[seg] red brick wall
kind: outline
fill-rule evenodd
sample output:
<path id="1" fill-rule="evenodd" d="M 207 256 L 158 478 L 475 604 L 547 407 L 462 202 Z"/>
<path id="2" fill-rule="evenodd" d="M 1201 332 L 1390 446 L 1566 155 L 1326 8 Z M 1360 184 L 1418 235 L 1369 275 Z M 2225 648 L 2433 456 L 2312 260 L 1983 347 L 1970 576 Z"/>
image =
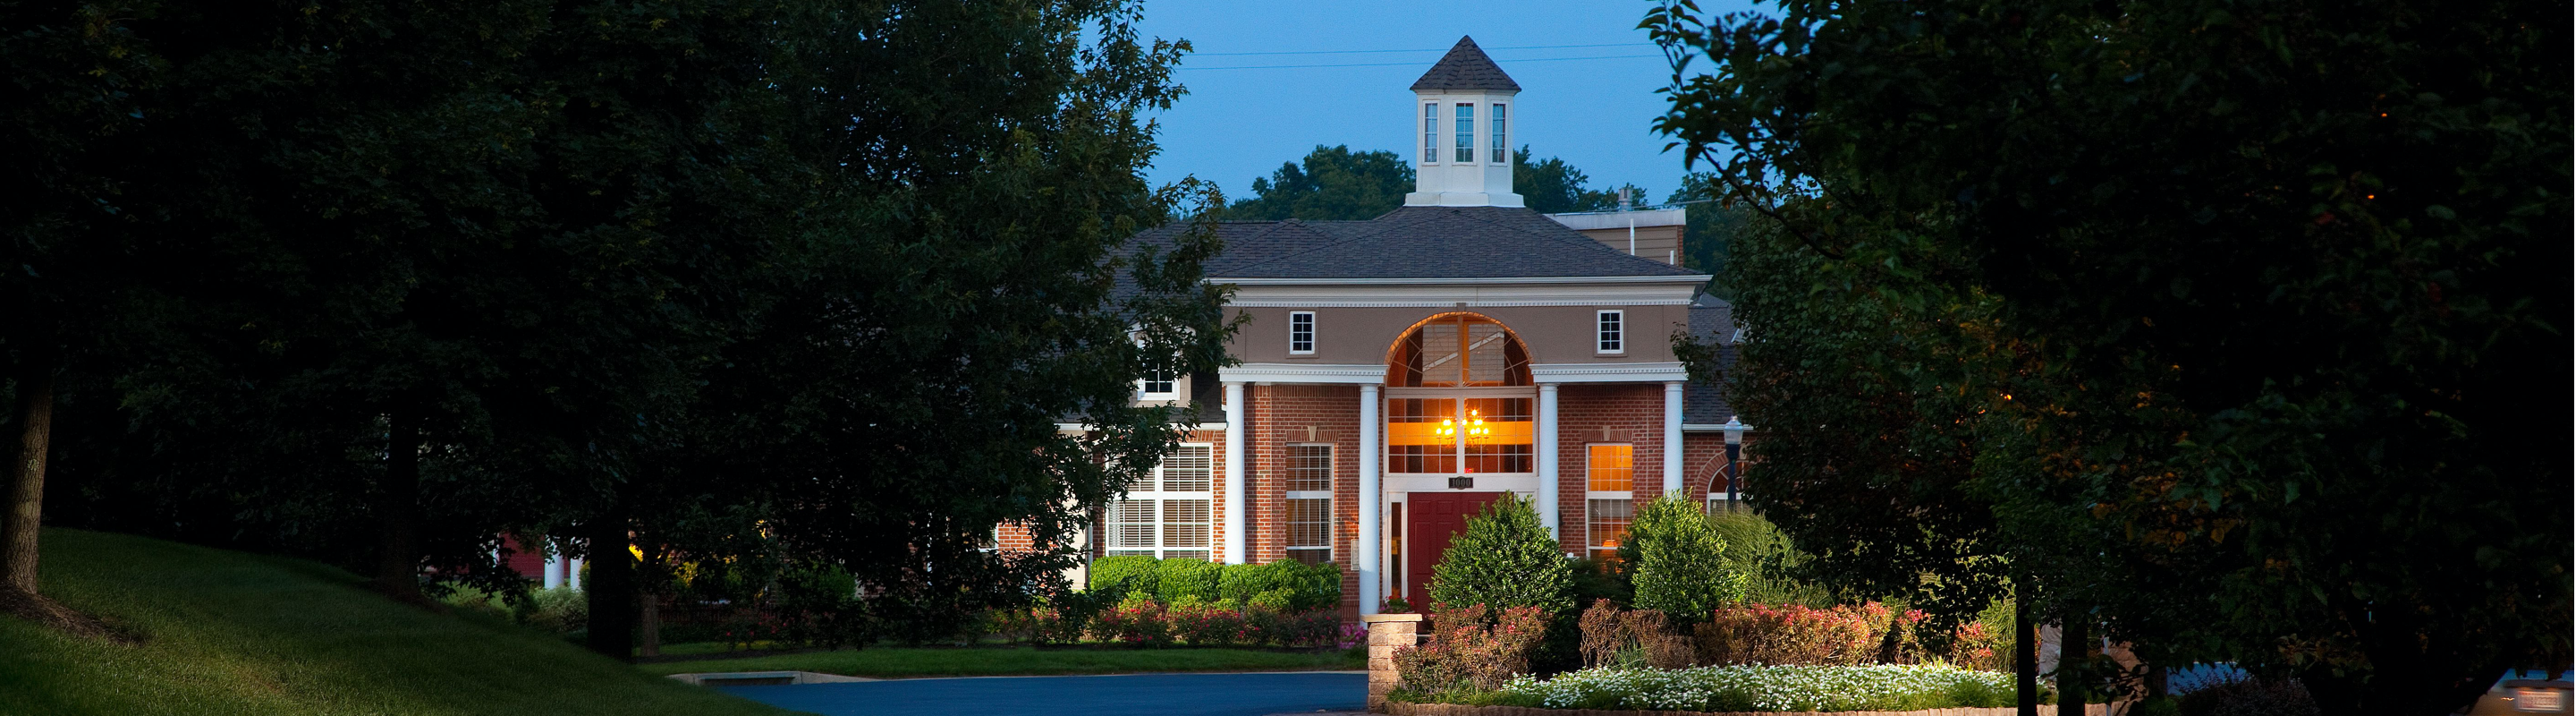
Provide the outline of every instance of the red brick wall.
<path id="1" fill-rule="evenodd" d="M 1690 491 L 1691 499 L 1704 502 L 1707 498 L 1713 481 L 1717 479 L 1726 462 L 1723 433 L 1686 433 L 1684 439 L 1685 485 Z"/>
<path id="2" fill-rule="evenodd" d="M 1351 385 L 1247 385 L 1249 404 L 1247 415 L 1247 448 L 1252 459 L 1247 465 L 1247 482 L 1250 488 L 1247 522 L 1251 526 L 1250 563 L 1264 563 L 1286 558 L 1285 497 L 1288 467 L 1288 446 L 1295 444 L 1332 444 L 1334 451 L 1332 486 L 1334 496 L 1332 537 L 1333 561 L 1344 569 L 1343 608 L 1345 618 L 1356 620 L 1358 609 L 1358 579 L 1351 565 L 1355 549 L 1359 548 L 1357 520 L 1361 500 L 1357 482 L 1361 451 L 1358 432 L 1360 389 Z M 1312 441 L 1307 435 L 1309 426 L 1317 431 Z"/>
<path id="3" fill-rule="evenodd" d="M 1571 384 L 1560 386 L 1558 400 L 1559 509 L 1560 543 L 1564 551 L 1579 553 L 1586 548 L 1586 501 L 1588 445 L 1599 443 L 1623 443 L 1633 445 L 1634 498 L 1641 503 L 1659 496 L 1662 492 L 1664 389 L 1660 383 L 1650 384 Z M 1612 429 L 1612 440 L 1602 440 L 1602 428 Z"/>

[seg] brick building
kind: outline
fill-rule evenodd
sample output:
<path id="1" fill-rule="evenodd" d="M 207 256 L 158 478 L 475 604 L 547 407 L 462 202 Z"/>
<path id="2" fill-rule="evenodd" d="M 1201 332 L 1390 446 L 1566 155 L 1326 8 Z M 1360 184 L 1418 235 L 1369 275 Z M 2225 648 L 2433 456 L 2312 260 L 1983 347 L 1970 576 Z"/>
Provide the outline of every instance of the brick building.
<path id="1" fill-rule="evenodd" d="M 1726 305 L 1697 293 L 1710 277 L 1678 266 L 1684 209 L 1540 215 L 1512 192 L 1510 124 L 1519 86 L 1469 40 L 1463 40 L 1411 87 L 1421 115 L 1417 189 L 1400 209 L 1367 221 L 1228 222 L 1218 226 L 1225 250 L 1206 265 L 1207 281 L 1235 288 L 1228 316 L 1247 318 L 1228 350 L 1240 363 L 1213 373 L 1139 382 L 1139 401 L 1196 405 L 1198 414 L 1180 451 L 1108 508 L 1090 539 L 1092 553 L 1259 563 L 1284 559 L 1337 563 L 1345 567 L 1345 614 L 1373 613 L 1384 595 L 1403 594 L 1420 604 L 1432 564 L 1467 514 L 1507 491 L 1532 499 L 1570 557 L 1616 548 L 1636 504 L 1679 490 L 1698 500 L 1733 499 L 1728 486 L 1742 431 L 1714 387 L 1690 384 L 1669 343 L 1676 331 L 1732 340 Z M 1152 242 L 1181 229 L 1167 226 L 1138 237 Z"/>

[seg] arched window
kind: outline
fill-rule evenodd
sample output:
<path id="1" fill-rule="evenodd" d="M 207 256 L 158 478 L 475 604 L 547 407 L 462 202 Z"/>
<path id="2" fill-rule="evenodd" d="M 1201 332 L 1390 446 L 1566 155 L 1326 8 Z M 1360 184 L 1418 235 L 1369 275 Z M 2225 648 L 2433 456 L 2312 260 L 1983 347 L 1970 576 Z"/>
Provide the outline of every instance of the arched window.
<path id="1" fill-rule="evenodd" d="M 1395 345 L 1390 354 L 1388 387 L 1468 387 L 1533 385 L 1525 349 L 1510 331 L 1494 320 L 1470 312 L 1437 315 L 1414 326 Z"/>
<path id="2" fill-rule="evenodd" d="M 1514 334 L 1497 321 L 1471 313 L 1449 313 L 1428 318 L 1407 331 L 1389 351 L 1386 468 L 1389 473 L 1525 474 L 1534 472 L 1534 390 L 1525 349 Z"/>

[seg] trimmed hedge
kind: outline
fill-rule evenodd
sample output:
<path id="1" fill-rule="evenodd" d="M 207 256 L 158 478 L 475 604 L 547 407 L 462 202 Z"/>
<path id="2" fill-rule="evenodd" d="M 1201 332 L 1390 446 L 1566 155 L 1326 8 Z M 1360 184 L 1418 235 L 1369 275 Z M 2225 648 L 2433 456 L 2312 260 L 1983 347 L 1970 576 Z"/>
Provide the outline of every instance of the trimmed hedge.
<path id="1" fill-rule="evenodd" d="M 1154 594 L 1159 584 L 1158 560 L 1150 557 L 1134 556 L 1109 556 L 1095 559 L 1089 567 L 1088 590 L 1099 590 L 1123 582 L 1129 594 Z"/>
<path id="2" fill-rule="evenodd" d="M 1089 570 L 1088 588 L 1096 590 L 1124 581 L 1130 594 L 1146 594 L 1166 603 L 1194 600 L 1211 602 L 1224 601 L 1286 613 L 1291 613 L 1338 607 L 1342 598 L 1342 570 L 1332 563 L 1311 565 L 1287 559 L 1264 564 L 1227 565 L 1187 559 L 1160 560 L 1138 556 L 1114 556 L 1095 559 Z"/>
<path id="3" fill-rule="evenodd" d="M 1219 585 L 1224 565 L 1197 560 L 1174 559 L 1161 561 L 1157 567 L 1158 583 L 1151 592 L 1164 602 L 1175 602 L 1188 599 L 1211 601 L 1219 599 Z"/>

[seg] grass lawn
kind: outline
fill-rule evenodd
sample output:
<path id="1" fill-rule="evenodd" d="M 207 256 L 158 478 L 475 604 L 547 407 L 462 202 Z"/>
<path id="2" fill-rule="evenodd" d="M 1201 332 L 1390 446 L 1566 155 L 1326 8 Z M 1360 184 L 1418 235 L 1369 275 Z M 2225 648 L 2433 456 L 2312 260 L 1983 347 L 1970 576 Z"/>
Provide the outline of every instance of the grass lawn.
<path id="1" fill-rule="evenodd" d="M 734 659 L 655 663 L 638 667 L 654 674 L 794 670 L 867 677 L 900 677 L 1099 674 L 1208 671 L 1356 670 L 1365 668 L 1365 655 L 1360 649 L 1313 652 L 1286 652 L 1231 649 L 1091 649 L 1041 650 L 1024 647 L 1003 648 L 875 648 L 791 654 Z"/>
<path id="2" fill-rule="evenodd" d="M 781 715 L 791 713 L 641 673 L 630 665 L 589 654 L 555 637 L 471 614 L 441 615 L 403 606 L 367 593 L 355 575 L 313 562 L 232 552 L 115 534 L 53 529 L 43 534 L 43 588 L 55 599 L 149 638 L 139 647 L 73 638 L 4 616 L 0 622 L 0 714 L 390 714 L 630 714 Z"/>

